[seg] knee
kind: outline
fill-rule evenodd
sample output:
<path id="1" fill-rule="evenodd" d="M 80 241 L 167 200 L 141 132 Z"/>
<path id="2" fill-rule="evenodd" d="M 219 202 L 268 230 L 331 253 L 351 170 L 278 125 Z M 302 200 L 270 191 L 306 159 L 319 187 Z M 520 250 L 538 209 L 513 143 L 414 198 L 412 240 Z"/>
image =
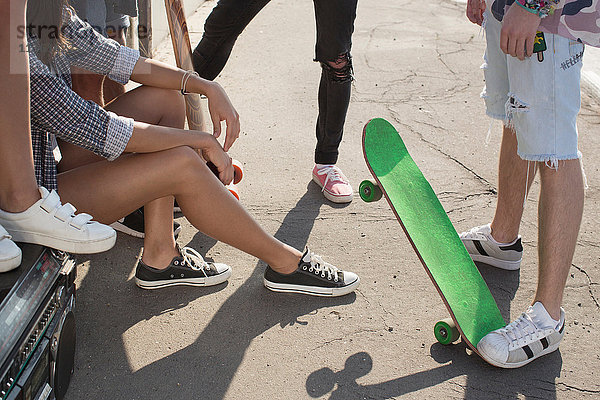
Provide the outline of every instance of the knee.
<path id="1" fill-rule="evenodd" d="M 210 172 L 204 160 L 200 156 L 196 150 L 186 146 L 180 146 L 166 151 L 166 159 L 168 160 L 169 170 L 173 173 L 173 177 L 178 177 L 185 185 L 189 185 L 194 179 Z"/>
<path id="2" fill-rule="evenodd" d="M 335 82 L 341 83 L 350 82 L 353 80 L 353 73 L 352 58 L 349 52 L 340 54 L 337 58 L 331 61 L 321 62 L 321 65 L 325 74 L 330 81 Z"/>
<path id="3" fill-rule="evenodd" d="M 185 100 L 179 91 L 164 89 L 164 93 L 162 93 L 160 97 L 162 98 L 161 107 L 164 107 L 163 112 L 163 116 L 159 125 L 168 126 L 175 128 L 183 128 L 185 124 L 186 112 Z"/>

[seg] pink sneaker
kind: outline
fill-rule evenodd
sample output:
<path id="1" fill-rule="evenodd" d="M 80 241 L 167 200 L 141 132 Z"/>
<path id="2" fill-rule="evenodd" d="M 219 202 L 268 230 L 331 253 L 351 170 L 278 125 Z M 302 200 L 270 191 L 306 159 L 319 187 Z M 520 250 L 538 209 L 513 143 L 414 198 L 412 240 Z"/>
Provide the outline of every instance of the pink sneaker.
<path id="1" fill-rule="evenodd" d="M 329 200 L 336 203 L 348 203 L 352 201 L 353 197 L 353 190 L 347 178 L 337 166 L 334 165 L 330 166 L 324 166 L 320 168 L 316 165 L 312 172 L 313 181 L 320 186 L 325 197 Z"/>

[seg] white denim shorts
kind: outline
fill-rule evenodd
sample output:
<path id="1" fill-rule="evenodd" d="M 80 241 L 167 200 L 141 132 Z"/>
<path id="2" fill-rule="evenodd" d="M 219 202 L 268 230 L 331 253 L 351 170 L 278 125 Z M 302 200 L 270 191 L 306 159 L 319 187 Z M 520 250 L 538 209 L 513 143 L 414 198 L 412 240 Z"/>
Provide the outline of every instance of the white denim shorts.
<path id="1" fill-rule="evenodd" d="M 500 36 L 501 24 L 487 9 L 485 17 L 485 28 L 487 44 L 483 67 L 486 85 L 481 95 L 485 100 L 488 117 L 502 120 L 516 131 L 518 143 L 518 154 L 523 160 L 546 162 L 548 166 L 556 167 L 559 160 L 580 159 L 582 154 L 578 151 L 576 118 L 580 108 L 580 80 L 584 47 L 582 43 L 553 34 L 544 33 L 547 49 L 543 54 L 543 61 L 539 62 L 537 54 L 522 61 L 514 57 L 504 54 L 500 48 Z"/>

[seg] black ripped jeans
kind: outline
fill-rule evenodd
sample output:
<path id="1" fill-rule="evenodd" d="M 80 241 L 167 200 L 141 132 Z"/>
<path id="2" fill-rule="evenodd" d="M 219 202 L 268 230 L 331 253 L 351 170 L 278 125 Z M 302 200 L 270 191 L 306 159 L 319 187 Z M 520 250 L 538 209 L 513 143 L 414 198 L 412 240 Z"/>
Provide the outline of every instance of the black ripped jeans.
<path id="1" fill-rule="evenodd" d="M 317 146 L 315 152 L 315 162 L 322 164 L 333 164 L 337 162 L 339 145 L 342 138 L 344 125 L 350 98 L 352 77 L 351 42 L 358 0 L 313 0 L 315 11 L 317 33 L 315 61 L 321 62 L 322 71 L 318 95 L 319 112 L 316 127 Z M 237 38 L 250 22 L 270 0 L 220 0 L 205 22 L 203 37 L 193 53 L 194 68 L 204 79 L 214 80 L 223 69 L 231 53 Z"/>

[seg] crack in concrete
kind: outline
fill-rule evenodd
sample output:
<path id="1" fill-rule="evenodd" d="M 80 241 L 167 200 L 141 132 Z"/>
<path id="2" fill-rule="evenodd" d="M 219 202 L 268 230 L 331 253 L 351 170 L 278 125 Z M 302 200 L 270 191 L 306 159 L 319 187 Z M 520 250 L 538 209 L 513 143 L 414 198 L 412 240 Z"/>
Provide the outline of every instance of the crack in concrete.
<path id="1" fill-rule="evenodd" d="M 582 393 L 595 394 L 600 394 L 600 390 L 596 390 L 580 388 L 575 386 L 559 382 L 558 384 L 557 382 L 557 386 L 561 386 L 565 387 L 568 390 L 574 390 Z"/>
<path id="2" fill-rule="evenodd" d="M 468 167 L 462 162 L 455 157 L 449 154 L 444 151 L 438 146 L 432 142 L 426 139 L 421 133 L 417 131 L 411 126 L 401 121 L 398 115 L 399 114 L 388 106 L 388 110 L 392 115 L 395 121 L 406 128 L 412 133 L 418 136 L 420 140 L 426 143 L 434 150 L 440 153 L 449 159 L 456 163 L 475 177 L 479 181 L 487 187 L 487 191 L 495 195 L 497 194 L 497 189 L 488 181 L 483 177 L 475 172 L 473 169 Z"/>
<path id="3" fill-rule="evenodd" d="M 345 334 L 341 337 L 335 338 L 324 342 L 320 345 L 310 350 L 314 351 L 326 346 L 332 343 L 345 340 L 347 338 L 358 334 L 367 332 L 370 333 L 375 333 L 378 331 L 374 329 L 361 329 L 348 334 Z"/>
<path id="4" fill-rule="evenodd" d="M 593 282 L 591 278 L 587 272 L 582 268 L 574 264 L 572 264 L 573 267 L 583 274 L 584 274 L 588 281 L 588 286 L 587 284 L 589 294 L 590 294 L 592 300 L 596 306 L 596 308 L 600 309 L 600 304 L 599 302 L 594 295 L 592 288 L 592 286 L 597 285 L 597 283 Z"/>

